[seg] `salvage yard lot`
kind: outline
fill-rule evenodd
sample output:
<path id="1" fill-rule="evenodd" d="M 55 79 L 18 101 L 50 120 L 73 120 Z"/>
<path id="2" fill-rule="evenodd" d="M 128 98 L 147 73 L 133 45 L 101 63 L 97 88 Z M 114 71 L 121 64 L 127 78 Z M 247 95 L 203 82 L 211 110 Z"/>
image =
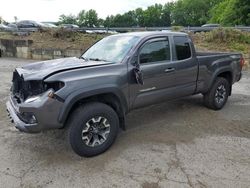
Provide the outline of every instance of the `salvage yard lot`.
<path id="1" fill-rule="evenodd" d="M 250 183 L 250 86 L 250 72 L 245 71 L 242 80 L 233 86 L 233 93 L 224 109 L 220 111 L 213 111 L 203 107 L 201 95 L 184 98 L 178 101 L 166 102 L 146 108 L 134 111 L 127 116 L 127 131 L 121 132 L 112 148 L 102 155 L 92 158 L 80 158 L 72 152 L 67 142 L 64 130 L 56 130 L 34 135 L 18 132 L 9 121 L 5 108 L 5 103 L 8 97 L 13 69 L 17 66 L 35 61 L 25 60 L 0 58 L 0 168 L 0 187 L 131 187 L 141 187 L 145 188 L 160 187 L 249 187 Z"/>

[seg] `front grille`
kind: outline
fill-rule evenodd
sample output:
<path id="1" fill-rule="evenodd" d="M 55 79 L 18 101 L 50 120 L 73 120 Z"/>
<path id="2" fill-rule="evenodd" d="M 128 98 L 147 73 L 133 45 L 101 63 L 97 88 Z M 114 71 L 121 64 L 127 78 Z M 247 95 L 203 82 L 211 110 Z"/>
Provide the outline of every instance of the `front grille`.
<path id="1" fill-rule="evenodd" d="M 30 96 L 38 95 L 44 92 L 46 88 L 44 86 L 42 81 L 38 81 L 34 80 L 25 81 L 22 75 L 20 76 L 18 72 L 16 71 L 14 71 L 13 76 L 12 83 L 13 81 L 12 89 L 11 89 L 13 96 L 19 104 L 20 103 L 24 101 Z"/>

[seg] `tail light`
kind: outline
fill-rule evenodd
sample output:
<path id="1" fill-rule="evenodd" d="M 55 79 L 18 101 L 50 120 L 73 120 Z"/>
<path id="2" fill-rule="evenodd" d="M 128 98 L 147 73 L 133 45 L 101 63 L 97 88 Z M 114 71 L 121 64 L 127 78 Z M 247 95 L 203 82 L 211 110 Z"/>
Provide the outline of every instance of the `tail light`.
<path id="1" fill-rule="evenodd" d="M 240 62 L 241 69 L 244 65 L 245 63 L 245 61 L 243 57 L 241 57 Z"/>

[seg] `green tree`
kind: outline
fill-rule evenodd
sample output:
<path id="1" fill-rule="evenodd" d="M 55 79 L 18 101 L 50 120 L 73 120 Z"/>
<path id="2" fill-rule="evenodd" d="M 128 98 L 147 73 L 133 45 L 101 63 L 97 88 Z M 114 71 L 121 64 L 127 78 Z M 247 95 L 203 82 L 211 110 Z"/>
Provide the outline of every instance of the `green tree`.
<path id="1" fill-rule="evenodd" d="M 110 16 L 108 16 L 104 21 L 104 27 L 117 27 L 116 22 L 115 24 L 115 19 L 117 15 L 116 16 L 112 15 Z"/>
<path id="2" fill-rule="evenodd" d="M 8 22 L 6 22 L 0 15 L 0 24 L 8 24 Z"/>
<path id="3" fill-rule="evenodd" d="M 109 27 L 107 28 L 112 27 L 113 21 L 113 17 L 111 16 L 107 16 L 106 19 L 105 18 L 103 25 L 104 23 L 104 27 Z"/>
<path id="4" fill-rule="evenodd" d="M 114 27 L 123 27 L 124 25 L 124 24 L 122 20 L 123 19 L 121 14 L 116 14 L 118 15 L 115 15 L 111 23 L 111 26 Z"/>
<path id="5" fill-rule="evenodd" d="M 172 11 L 172 24 L 175 25 L 179 25 L 184 26 L 188 25 L 186 19 L 186 15 L 185 15 L 186 13 L 184 8 L 184 4 L 183 0 L 181 0 L 177 1 L 174 5 L 174 7 Z"/>
<path id="6" fill-rule="evenodd" d="M 156 4 L 152 6 L 149 6 L 144 12 L 144 23 L 146 27 L 156 27 L 164 25 L 162 23 L 163 10 L 162 12 L 163 9 L 163 6 L 160 4 Z"/>
<path id="7" fill-rule="evenodd" d="M 18 20 L 17 16 L 14 16 L 15 23 L 19 22 L 18 21 Z"/>
<path id="8" fill-rule="evenodd" d="M 214 7 L 211 11 L 212 16 L 210 20 L 210 22 L 216 22 L 222 24 L 226 26 L 243 25 L 250 25 L 250 4 L 248 1 L 244 0 L 224 0 L 224 1 Z"/>
<path id="9" fill-rule="evenodd" d="M 250 25 L 250 1 L 248 0 L 237 0 L 235 4 L 235 6 L 236 10 L 235 8 L 236 13 L 238 16 L 237 20 L 236 20 L 235 24 L 242 25 L 240 24 L 248 26 Z"/>
<path id="10" fill-rule="evenodd" d="M 210 20 L 211 15 L 210 14 L 211 7 L 217 6 L 215 5 L 219 3 L 223 0 L 216 0 L 218 1 L 212 0 L 179 0 L 174 4 L 174 8 L 172 12 L 172 17 L 174 25 L 191 26 L 198 26 L 202 25 L 206 23 Z"/>
<path id="11" fill-rule="evenodd" d="M 86 26 L 86 17 L 85 12 L 86 14 L 85 10 L 81 10 L 78 15 L 77 17 L 77 21 L 79 26 L 82 27 Z"/>
<path id="12" fill-rule="evenodd" d="M 104 25 L 104 19 L 100 18 L 98 20 L 98 25 L 103 27 Z"/>
<path id="13" fill-rule="evenodd" d="M 76 16 L 72 15 L 73 14 L 67 15 L 63 15 L 65 14 L 61 15 L 60 14 L 59 20 L 59 24 L 77 24 L 77 20 Z"/>
<path id="14" fill-rule="evenodd" d="M 119 25 L 119 27 L 132 27 L 137 25 L 136 17 L 135 15 L 135 11 L 131 11 L 127 12 L 122 15 L 118 16 L 119 17 L 115 20 L 117 25 Z"/>
<path id="15" fill-rule="evenodd" d="M 129 11 L 123 14 L 112 15 L 108 16 L 105 20 L 99 19 L 96 11 L 92 9 L 88 11 L 82 10 L 76 17 L 73 15 L 61 15 L 59 19 L 61 21 L 58 23 L 68 23 L 75 24 L 77 23 L 81 26 L 90 27 L 94 27 L 102 25 L 106 27 L 132 27 L 136 26 L 147 27 L 158 27 L 175 25 L 186 26 L 199 26 L 209 22 L 220 23 L 224 25 L 250 25 L 250 5 L 249 0 L 178 0 L 173 2 L 165 4 L 166 5 L 157 4 L 150 6 L 145 10 L 138 8 L 134 10 Z"/>
<path id="16" fill-rule="evenodd" d="M 164 26 L 168 27 L 166 26 L 171 26 L 172 22 L 172 16 L 171 18 L 172 11 L 174 7 L 174 3 L 172 2 L 170 3 L 168 3 L 163 6 L 162 13 L 162 25 L 160 26 Z"/>
<path id="17" fill-rule="evenodd" d="M 211 9 L 215 6 L 221 2 L 226 0 L 176 0 L 178 1 L 168 3 L 164 5 L 157 4 L 150 6 L 145 10 L 141 8 L 137 8 L 136 10 L 127 12 L 123 14 L 118 14 L 114 16 L 108 16 L 104 22 L 104 26 L 115 27 L 127 27 L 131 26 L 152 27 L 159 27 L 175 25 L 188 26 L 199 26 L 204 24 L 208 22 L 211 18 Z"/>
<path id="18" fill-rule="evenodd" d="M 142 8 L 137 8 L 135 11 L 135 17 L 137 25 L 137 26 L 141 26 L 141 27 L 145 26 L 144 21 L 144 12 Z"/>
<path id="19" fill-rule="evenodd" d="M 235 21 L 232 21 L 238 17 L 235 15 L 235 11 L 233 10 L 235 5 L 235 0 L 226 0 L 216 5 L 211 11 L 212 15 L 212 19 L 211 17 L 210 22 L 217 23 L 219 23 L 223 25 L 229 26 L 234 24 L 233 22 Z"/>
<path id="20" fill-rule="evenodd" d="M 165 26 L 170 26 L 171 24 L 171 8 L 173 7 L 173 3 L 169 3 L 163 6 L 159 4 L 156 4 L 147 8 L 146 10 L 139 8 L 133 11 L 129 11 L 123 14 L 118 14 L 114 16 L 108 16 L 104 22 L 104 26 L 107 27 L 133 27 L 137 26 L 146 27 L 151 27 L 156 26 L 154 27 Z"/>
<path id="21" fill-rule="evenodd" d="M 98 16 L 98 15 L 96 11 L 92 9 L 88 10 L 85 14 L 85 25 L 88 27 L 95 27 L 99 26 L 98 19 L 99 21 Z"/>

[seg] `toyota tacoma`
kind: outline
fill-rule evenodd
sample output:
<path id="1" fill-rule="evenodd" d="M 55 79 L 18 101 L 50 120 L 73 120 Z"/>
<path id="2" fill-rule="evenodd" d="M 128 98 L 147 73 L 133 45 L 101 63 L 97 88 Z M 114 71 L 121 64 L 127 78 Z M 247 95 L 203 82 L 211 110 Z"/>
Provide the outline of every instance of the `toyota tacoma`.
<path id="1" fill-rule="evenodd" d="M 69 134 L 69 141 L 72 148 L 78 155 L 88 157 L 97 155 L 107 150 L 113 143 L 117 136 L 119 128 L 125 130 L 125 116 L 132 110 L 161 102 L 195 94 L 203 94 L 205 106 L 216 111 L 223 108 L 232 92 L 232 85 L 241 79 L 241 72 L 245 61 L 240 53 L 220 53 L 196 52 L 192 41 L 187 34 L 175 32 L 162 32 L 139 32 L 120 34 L 109 36 L 96 43 L 79 57 L 58 59 L 29 64 L 14 70 L 10 98 L 6 104 L 9 115 L 16 128 L 24 132 L 35 133 L 50 129 L 57 129 L 68 128 Z"/>

